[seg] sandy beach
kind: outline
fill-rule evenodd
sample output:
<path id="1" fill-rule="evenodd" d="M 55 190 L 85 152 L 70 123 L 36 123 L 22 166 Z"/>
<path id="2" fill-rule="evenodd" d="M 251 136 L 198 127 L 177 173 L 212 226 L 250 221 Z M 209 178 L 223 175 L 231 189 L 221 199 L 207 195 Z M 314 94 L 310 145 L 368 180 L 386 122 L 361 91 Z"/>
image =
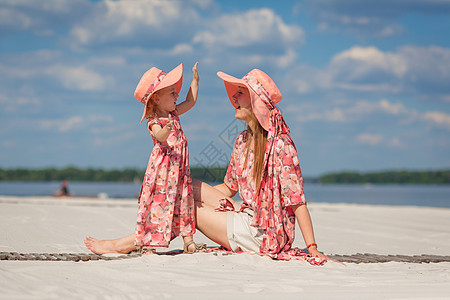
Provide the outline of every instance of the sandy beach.
<path id="1" fill-rule="evenodd" d="M 253 299 L 450 299 L 450 263 L 421 263 L 390 262 L 384 263 L 340 264 L 329 262 L 322 266 L 313 266 L 301 261 L 276 261 L 255 255 L 245 254 L 226 255 L 210 253 L 199 254 L 155 255 L 108 261 L 103 260 L 82 262 L 64 261 L 0 261 L 0 299 Z M 43 253 L 89 253 L 83 242 L 86 235 L 101 239 L 117 238 L 132 233 L 135 225 L 137 202 L 131 199 L 64 198 L 40 197 L 14 197 L 0 196 L 0 252 Z M 419 207 L 399 207 L 341 204 L 309 203 L 309 209 L 312 217 L 319 249 L 328 254 L 351 254 L 362 253 L 416 255 L 423 254 L 450 255 L 450 209 Z M 212 246 L 216 245 L 197 231 L 194 239 Z M 177 237 L 168 250 L 182 249 L 182 239 Z M 305 247 L 298 227 L 295 246 Z"/>

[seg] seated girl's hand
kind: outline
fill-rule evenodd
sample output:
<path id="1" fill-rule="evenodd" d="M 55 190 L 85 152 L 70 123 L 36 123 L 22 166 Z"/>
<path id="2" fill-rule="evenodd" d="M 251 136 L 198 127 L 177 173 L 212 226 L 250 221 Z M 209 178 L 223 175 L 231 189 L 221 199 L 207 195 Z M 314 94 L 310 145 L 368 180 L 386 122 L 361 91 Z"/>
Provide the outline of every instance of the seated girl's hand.
<path id="1" fill-rule="evenodd" d="M 313 247 L 312 247 L 308 249 L 308 253 L 309 252 L 311 256 L 321 258 L 328 259 L 328 257 L 322 253 L 317 250 L 317 248 Z"/>
<path id="2" fill-rule="evenodd" d="M 311 256 L 316 259 L 318 263 L 316 264 L 322 264 L 327 261 L 329 261 L 327 260 L 335 262 L 345 265 L 341 262 L 330 258 L 324 254 L 318 251 L 316 247 L 311 247 L 308 251 Z"/>
<path id="3" fill-rule="evenodd" d="M 235 209 L 233 203 L 229 200 L 231 199 L 225 198 L 223 198 L 219 200 L 219 204 L 217 208 L 214 210 L 217 211 L 223 212 L 230 211 L 235 211 Z"/>

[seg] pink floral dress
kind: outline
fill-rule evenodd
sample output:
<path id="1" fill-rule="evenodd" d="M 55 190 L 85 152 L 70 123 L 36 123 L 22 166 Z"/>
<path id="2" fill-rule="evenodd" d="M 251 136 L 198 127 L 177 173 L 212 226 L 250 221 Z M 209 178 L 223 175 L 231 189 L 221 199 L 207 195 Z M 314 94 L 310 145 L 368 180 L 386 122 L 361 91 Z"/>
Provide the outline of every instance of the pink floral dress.
<path id="1" fill-rule="evenodd" d="M 264 194 L 274 200 L 274 206 L 275 216 L 282 229 L 272 228 L 265 229 L 265 238 L 269 235 L 271 231 L 276 235 L 274 239 L 267 239 L 272 243 L 267 246 L 276 249 L 271 252 L 264 249 L 264 244 L 260 253 L 274 258 L 286 260 L 293 259 L 305 259 L 305 253 L 296 248 L 291 248 L 295 235 L 295 215 L 290 205 L 300 205 L 306 203 L 303 186 L 303 179 L 296 149 L 292 140 L 288 134 L 283 133 L 274 137 L 274 156 L 272 159 L 271 175 L 272 188 L 263 190 Z M 253 145 L 251 145 L 247 165 L 244 165 L 246 155 L 248 139 L 248 133 L 245 131 L 237 137 L 224 181 L 227 186 L 231 189 L 239 192 L 240 197 L 243 201 L 243 208 L 248 207 L 254 211 L 258 210 L 258 204 L 256 200 L 258 195 L 253 177 L 254 156 L 253 149 Z M 268 220 L 268 215 L 264 217 Z"/>
<path id="2" fill-rule="evenodd" d="M 154 145 L 145 174 L 138 207 L 135 245 L 139 247 L 168 247 L 171 240 L 178 236 L 187 236 L 195 234 L 194 209 L 194 203 L 188 156 L 188 146 L 186 138 L 182 130 L 177 112 L 172 112 L 174 128 L 165 142 L 161 143 L 154 136 L 150 129 L 152 125 L 159 124 L 162 128 L 168 122 L 168 118 L 155 118 L 148 121 L 147 125 L 153 140 Z"/>

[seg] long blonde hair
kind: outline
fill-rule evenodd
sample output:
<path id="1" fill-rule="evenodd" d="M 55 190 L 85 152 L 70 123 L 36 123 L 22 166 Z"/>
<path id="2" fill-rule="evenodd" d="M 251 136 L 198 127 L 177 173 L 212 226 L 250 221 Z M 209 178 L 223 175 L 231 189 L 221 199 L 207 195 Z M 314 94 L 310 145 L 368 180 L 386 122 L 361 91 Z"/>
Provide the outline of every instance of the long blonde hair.
<path id="1" fill-rule="evenodd" d="M 250 142 L 249 138 L 254 138 L 254 158 L 253 179 L 256 184 L 258 191 L 260 186 L 263 170 L 265 152 L 267 137 L 267 132 L 260 124 L 252 110 L 252 115 L 251 119 L 254 124 L 256 124 L 255 128 L 255 132 L 247 125 L 247 147 L 246 156 L 244 164 L 244 168 L 248 167 L 247 166 L 248 157 L 250 150 L 250 146 L 251 142 Z"/>

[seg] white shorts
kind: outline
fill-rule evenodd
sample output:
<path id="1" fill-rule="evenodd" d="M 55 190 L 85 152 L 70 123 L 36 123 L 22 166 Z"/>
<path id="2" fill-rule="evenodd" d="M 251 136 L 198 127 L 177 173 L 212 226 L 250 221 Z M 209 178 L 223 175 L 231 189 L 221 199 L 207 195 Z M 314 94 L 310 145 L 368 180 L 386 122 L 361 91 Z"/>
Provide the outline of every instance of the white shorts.
<path id="1" fill-rule="evenodd" d="M 239 212 L 227 211 L 227 235 L 229 243 L 231 247 L 232 251 L 252 251 L 258 253 L 260 252 L 260 247 L 262 243 L 263 235 L 263 231 L 254 227 L 250 225 L 252 221 L 253 211 L 247 208 L 243 212 Z"/>

